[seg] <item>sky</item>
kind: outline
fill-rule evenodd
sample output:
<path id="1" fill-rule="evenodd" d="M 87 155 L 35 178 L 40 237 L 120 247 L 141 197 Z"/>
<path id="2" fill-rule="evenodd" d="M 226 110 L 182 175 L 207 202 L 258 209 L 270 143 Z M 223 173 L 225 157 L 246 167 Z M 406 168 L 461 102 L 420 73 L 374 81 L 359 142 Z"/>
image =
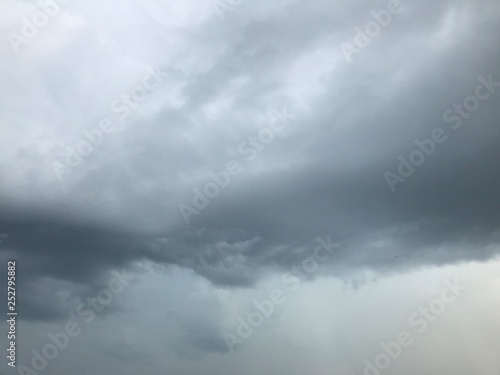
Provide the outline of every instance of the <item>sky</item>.
<path id="1" fill-rule="evenodd" d="M 16 322 L 15 369 L 8 358 L 1 360 L 0 375 L 219 374 L 279 374 L 360 375 L 441 373 L 499 375 L 500 326 L 494 314 L 500 305 L 500 209 L 499 203 L 500 119 L 500 2 L 492 0 L 301 1 L 189 0 L 100 1 L 56 0 L 22 1 L 0 0 L 0 278 L 7 281 L 8 261 L 16 261 Z M 3 351 L 8 353 L 7 288 L 0 290 L 2 320 L 0 332 Z"/>

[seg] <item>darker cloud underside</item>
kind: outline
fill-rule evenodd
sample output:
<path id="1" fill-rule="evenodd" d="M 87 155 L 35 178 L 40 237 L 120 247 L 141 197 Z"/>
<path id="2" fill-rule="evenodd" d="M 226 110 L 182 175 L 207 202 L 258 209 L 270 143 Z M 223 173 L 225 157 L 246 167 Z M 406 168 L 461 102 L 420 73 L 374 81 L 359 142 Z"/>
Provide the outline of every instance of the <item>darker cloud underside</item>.
<path id="1" fill-rule="evenodd" d="M 212 20 L 199 23 L 192 32 L 177 36 L 193 50 L 204 50 L 211 60 L 200 69 L 176 75 L 180 68 L 172 67 L 171 80 L 186 81 L 178 95 L 185 100 L 178 106 L 160 104 L 156 112 L 107 141 L 73 174 L 74 182 L 59 190 L 57 181 L 30 188 L 37 204 L 19 198 L 17 202 L 13 191 L 2 192 L 4 208 L 0 217 L 0 231 L 10 234 L 1 244 L 2 258 L 17 258 L 25 289 L 19 300 L 32 311 L 24 318 L 47 319 L 57 310 L 44 307 L 35 284 L 45 277 L 96 287 L 108 270 L 125 267 L 136 261 L 149 260 L 159 264 L 189 268 L 216 284 L 233 287 L 252 285 L 269 272 L 280 272 L 304 259 L 314 247 L 314 238 L 330 236 L 342 245 L 322 271 L 335 276 L 361 269 L 404 271 L 425 265 L 438 265 L 475 260 L 486 260 L 498 255 L 500 206 L 499 148 L 500 88 L 454 132 L 443 119 L 443 112 L 473 93 L 479 76 L 491 75 L 500 82 L 498 12 L 491 11 L 497 2 L 484 0 L 476 2 L 413 2 L 409 11 L 384 30 L 383 34 L 350 63 L 333 61 L 339 43 L 354 36 L 353 27 L 364 23 L 372 7 L 353 2 L 349 7 L 324 1 L 290 3 L 284 12 L 238 24 L 238 15 L 223 24 Z M 206 176 L 235 158 L 234 146 L 265 124 L 257 115 L 269 107 L 266 97 L 274 97 L 272 104 L 286 104 L 297 117 L 289 132 L 275 139 L 252 165 L 242 160 L 243 173 L 187 225 L 179 214 L 178 203 L 191 201 L 193 187 L 203 186 Z M 322 47 L 331 39 L 332 65 L 317 84 L 322 87 L 306 105 L 286 92 L 290 71 L 298 60 Z M 414 140 L 427 138 L 437 126 L 447 130 L 450 138 L 392 193 L 384 177 L 384 171 L 397 171 L 399 154 L 406 158 L 416 148 Z M 213 117 L 206 115 L 206 107 L 223 94 L 229 93 L 228 104 Z M 453 24 L 452 37 L 439 39 L 449 13 L 465 24 Z M 202 348 L 221 344 L 194 339 Z M 224 28 L 230 25 L 238 30 L 230 33 Z M 203 175 L 199 180 L 185 177 Z"/>

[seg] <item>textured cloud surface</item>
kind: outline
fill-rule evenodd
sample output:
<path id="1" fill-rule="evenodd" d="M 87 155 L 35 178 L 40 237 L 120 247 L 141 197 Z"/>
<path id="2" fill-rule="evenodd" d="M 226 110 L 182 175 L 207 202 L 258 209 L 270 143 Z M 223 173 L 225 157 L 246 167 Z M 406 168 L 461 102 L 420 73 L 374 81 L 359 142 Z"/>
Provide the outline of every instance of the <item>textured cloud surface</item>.
<path id="1" fill-rule="evenodd" d="M 81 373 L 85 359 L 100 351 L 89 371 L 97 373 L 233 373 L 334 372 L 328 359 L 332 350 L 340 356 L 340 373 L 363 373 L 363 360 L 379 347 L 369 343 L 389 339 L 399 330 L 378 315 L 386 330 L 374 331 L 358 326 L 370 310 L 385 307 L 389 313 L 406 318 L 418 306 L 410 295 L 421 277 L 422 306 L 430 302 L 444 279 L 467 275 L 468 266 L 477 278 L 469 277 L 469 297 L 459 298 L 457 312 L 424 339 L 451 344 L 447 333 L 465 314 L 465 305 L 480 300 L 490 309 L 499 300 L 478 291 L 493 280 L 500 248 L 499 164 L 500 72 L 500 8 L 497 1 L 348 1 L 192 1 L 150 0 L 135 2 L 42 0 L 38 2 L 4 1 L 0 2 L 0 75 L 3 84 L 0 90 L 0 232 L 8 235 L 0 244 L 1 265 L 14 258 L 19 263 L 19 319 L 26 324 L 19 339 L 18 360 L 29 366 L 34 346 L 42 348 L 49 332 L 64 324 L 77 304 L 107 288 L 115 272 L 135 272 L 147 266 L 149 272 L 128 284 L 67 349 L 41 371 L 52 374 Z M 289 288 L 294 277 L 304 282 L 297 294 L 257 333 L 255 343 L 237 344 L 237 354 L 230 355 L 223 333 L 237 328 L 239 315 L 248 316 L 254 299 L 270 298 L 266 290 Z M 479 324 L 466 332 L 471 359 L 464 366 L 440 364 L 436 354 L 425 353 L 424 343 L 385 372 L 419 373 L 412 365 L 420 355 L 427 368 L 497 374 L 500 363 L 485 345 L 491 342 Z M 310 331 L 302 332 L 300 319 L 312 321 Z M 401 296 L 401 306 L 386 296 L 387 292 Z M 340 301 L 339 311 L 324 298 Z M 335 340 L 337 330 L 349 340 Z M 499 330 L 491 315 L 491 330 Z M 307 273 L 297 277 L 297 266 Z"/>

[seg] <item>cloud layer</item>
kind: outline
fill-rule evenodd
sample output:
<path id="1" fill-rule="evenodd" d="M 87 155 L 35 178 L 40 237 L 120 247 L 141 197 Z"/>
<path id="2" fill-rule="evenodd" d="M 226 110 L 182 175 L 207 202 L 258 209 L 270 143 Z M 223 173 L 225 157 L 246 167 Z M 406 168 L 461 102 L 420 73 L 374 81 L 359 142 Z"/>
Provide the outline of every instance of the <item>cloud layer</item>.
<path id="1" fill-rule="evenodd" d="M 353 280 L 364 272 L 408 273 L 417 269 L 491 260 L 499 254 L 499 144 L 500 56 L 499 29 L 500 9 L 496 1 L 400 1 L 400 10 L 362 49 L 355 46 L 361 32 L 393 1 L 359 2 L 281 0 L 276 2 L 214 2 L 149 0 L 139 3 L 102 1 L 54 2 L 45 23 L 38 14 L 46 2 L 4 2 L 0 5 L 1 107 L 0 168 L 0 232 L 10 234 L 0 245 L 1 259 L 16 258 L 20 264 L 23 318 L 31 322 L 64 320 L 66 312 L 57 290 L 68 287 L 75 298 L 84 298 L 105 286 L 110 271 L 149 261 L 167 272 L 181 269 L 215 289 L 253 288 L 300 263 L 314 250 L 314 239 L 329 236 L 342 247 L 313 275 Z M 221 350 L 219 316 L 213 308 L 208 317 L 182 315 L 180 335 L 198 344 L 176 347 L 175 353 L 195 358 L 198 352 Z M 346 42 L 359 49 L 347 61 L 342 46 Z M 428 145 L 436 131 L 447 140 Z M 187 223 L 180 207 L 190 207 Z M 116 312 L 126 308 L 117 302 Z"/>

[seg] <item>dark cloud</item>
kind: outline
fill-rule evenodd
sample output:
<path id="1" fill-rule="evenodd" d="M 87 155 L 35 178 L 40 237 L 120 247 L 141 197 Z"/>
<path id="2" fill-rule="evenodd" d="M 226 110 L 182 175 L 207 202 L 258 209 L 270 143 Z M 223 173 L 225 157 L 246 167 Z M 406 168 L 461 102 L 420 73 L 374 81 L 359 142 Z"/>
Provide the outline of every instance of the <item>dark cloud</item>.
<path id="1" fill-rule="evenodd" d="M 65 28 L 75 24 L 50 42 L 42 34 L 23 46 L 23 54 L 14 55 L 8 44 L 1 47 L 0 54 L 6 57 L 0 75 L 5 78 L 0 165 L 2 180 L 0 187 L 0 232 L 9 234 L 0 245 L 1 260 L 12 258 L 18 260 L 23 319 L 61 321 L 67 315 L 54 284 L 67 283 L 77 298 L 93 294 L 105 285 L 111 272 L 144 261 L 191 270 L 217 287 L 246 288 L 257 285 L 259 281 L 299 263 L 314 250 L 315 238 L 328 236 L 342 245 L 318 273 L 341 277 L 367 268 L 388 273 L 475 260 L 484 261 L 498 256 L 500 220 L 498 164 L 500 160 L 498 117 L 500 86 L 455 131 L 443 118 L 444 112 L 474 93 L 480 76 L 500 82 L 498 25 L 499 11 L 496 1 L 401 1 L 405 9 L 349 63 L 344 60 L 339 45 L 354 38 L 356 30 L 371 20 L 370 11 L 386 8 L 387 1 L 344 3 L 319 0 L 307 3 L 294 1 L 243 3 L 220 20 L 210 4 L 173 6 L 152 1 L 143 6 L 126 3 L 115 15 L 112 24 L 102 17 L 117 10 L 115 4 L 92 2 L 69 9 Z M 173 350 L 180 356 L 197 358 L 204 351 L 219 353 L 225 351 L 216 323 L 198 315 L 182 317 L 183 332 Z M 192 204 L 194 187 L 200 189 L 231 160 L 236 160 L 243 171 L 186 225 L 179 211 L 179 204 Z M 436 128 L 443 128 L 449 138 L 392 192 L 383 173 L 397 172 L 400 154 L 407 159 L 416 148 L 415 140 L 428 139 Z M 74 147 L 107 116 L 120 128 L 105 137 L 61 182 L 53 171 L 53 162 L 66 160 L 65 146 Z M 109 105 L 143 81 L 147 67 L 163 65 L 169 76 L 122 122 Z M 237 150 L 240 144 L 270 124 L 270 111 L 286 107 L 296 118 L 250 162 Z M 136 360 L 135 353 L 116 350 L 109 355 Z"/>

